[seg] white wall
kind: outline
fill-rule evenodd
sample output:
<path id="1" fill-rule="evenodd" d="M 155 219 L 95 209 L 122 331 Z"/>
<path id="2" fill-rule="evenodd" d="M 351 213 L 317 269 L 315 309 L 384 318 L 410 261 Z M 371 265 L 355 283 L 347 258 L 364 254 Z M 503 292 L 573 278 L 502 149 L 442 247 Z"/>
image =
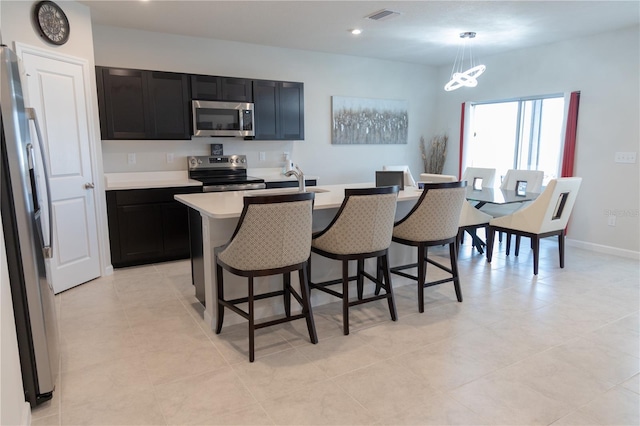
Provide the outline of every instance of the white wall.
<path id="1" fill-rule="evenodd" d="M 305 101 L 305 140 L 292 142 L 272 141 L 247 141 L 231 138 L 197 138 L 191 141 L 102 141 L 105 172 L 164 170 L 186 170 L 186 155 L 207 154 L 211 142 L 224 142 L 225 153 L 247 154 L 250 168 L 277 167 L 281 165 L 283 151 L 288 151 L 306 174 L 320 176 L 320 182 L 326 184 L 335 183 L 373 181 L 375 170 L 386 164 L 409 164 L 415 176 L 423 170 L 418 142 L 422 134 L 427 140 L 440 130 L 433 126 L 435 107 L 435 69 L 425 66 L 297 50 L 267 47 L 249 44 L 163 34 L 94 25 L 95 61 L 99 65 L 278 80 L 303 82 Z M 348 146 L 331 144 L 331 99 L 333 95 L 359 97 L 408 100 L 409 106 L 409 140 L 407 145 L 370 145 Z M 127 153 L 137 153 L 137 162 L 134 167 L 127 164 Z M 166 164 L 166 152 L 173 152 L 176 160 L 173 164 Z M 258 153 L 266 152 L 266 161 L 260 163 Z"/>
<path id="2" fill-rule="evenodd" d="M 457 174 L 459 149 L 460 104 L 464 102 L 504 99 L 526 96 L 576 91 L 581 92 L 574 174 L 584 179 L 569 227 L 569 237 L 575 245 L 637 258 L 640 250 L 640 230 L 638 212 L 640 205 L 640 176 L 638 164 L 620 164 L 613 161 L 615 151 L 640 151 L 640 121 L 640 32 L 638 26 L 622 30 L 504 54 L 482 59 L 488 70 L 480 77 L 478 86 L 474 89 L 463 88 L 453 92 L 437 91 L 437 124 L 450 134 L 450 148 L 445 169 L 446 173 Z M 618 214 L 616 227 L 607 226 L 607 213 L 612 210 Z M 439 80 L 447 80 L 450 68 L 442 67 L 439 74 Z"/>

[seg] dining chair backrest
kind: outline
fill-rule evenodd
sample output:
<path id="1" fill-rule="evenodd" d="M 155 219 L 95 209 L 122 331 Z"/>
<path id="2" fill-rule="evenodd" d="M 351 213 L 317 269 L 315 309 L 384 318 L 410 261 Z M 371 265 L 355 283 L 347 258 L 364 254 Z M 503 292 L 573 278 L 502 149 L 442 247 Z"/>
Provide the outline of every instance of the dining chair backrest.
<path id="1" fill-rule="evenodd" d="M 453 182 L 459 180 L 455 176 L 451 175 L 436 174 L 426 173 L 420 173 L 420 182 L 430 183 Z"/>
<path id="2" fill-rule="evenodd" d="M 500 186 L 501 189 L 512 190 L 517 190 L 518 182 L 526 181 L 526 192 L 541 192 L 544 175 L 544 171 L 532 170 L 509 169 L 504 177 Z"/>
<path id="3" fill-rule="evenodd" d="M 495 182 L 496 168 L 467 167 L 464 172 L 461 180 L 466 181 L 468 186 L 473 186 L 477 181 L 477 179 L 481 179 L 481 188 L 494 188 Z"/>
<path id="4" fill-rule="evenodd" d="M 312 232 L 312 216 L 314 193 L 304 193 L 264 196 L 245 196 L 243 210 L 234 234 L 226 248 L 217 255 L 226 264 L 238 270 L 250 271 L 282 268 L 307 261 L 310 255 Z"/>
<path id="5" fill-rule="evenodd" d="M 416 184 L 408 165 L 383 165 L 383 171 L 400 171 L 404 172 L 404 180 L 405 178 L 404 185 L 407 186 L 416 186 Z"/>
<path id="6" fill-rule="evenodd" d="M 552 179 L 541 194 L 530 204 L 517 211 L 511 215 L 500 218 L 503 222 L 498 225 L 538 234 L 560 230 L 566 227 L 574 206 L 577 195 L 583 178 L 577 177 Z"/>
<path id="7" fill-rule="evenodd" d="M 334 254 L 348 254 L 369 253 L 386 249 L 390 247 L 397 202 L 398 186 L 388 186 L 386 187 L 350 189 L 345 189 L 345 197 L 341 206 L 331 223 L 322 231 L 313 235 L 313 246 Z"/>
<path id="8" fill-rule="evenodd" d="M 435 241 L 446 240 L 457 236 L 461 211 L 466 192 L 466 182 L 450 182 L 425 184 L 423 193 L 417 203 L 407 215 L 394 225 L 393 237 L 411 241 Z"/>

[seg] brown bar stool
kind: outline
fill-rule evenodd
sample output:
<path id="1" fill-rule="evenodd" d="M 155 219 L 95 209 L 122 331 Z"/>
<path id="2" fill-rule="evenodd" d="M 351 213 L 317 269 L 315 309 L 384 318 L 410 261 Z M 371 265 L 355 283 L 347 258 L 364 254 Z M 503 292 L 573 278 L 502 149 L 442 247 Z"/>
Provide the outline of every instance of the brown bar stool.
<path id="1" fill-rule="evenodd" d="M 313 235 L 311 251 L 328 258 L 342 261 L 342 278 L 319 283 L 310 282 L 310 287 L 328 293 L 343 300 L 343 330 L 345 335 L 349 335 L 349 307 L 386 298 L 388 302 L 391 317 L 393 321 L 397 321 L 397 316 L 389 270 L 388 251 L 391 241 L 397 201 L 398 186 L 358 189 L 345 189 L 345 198 L 338 212 L 327 228 Z M 376 283 L 376 295 L 363 298 L 364 277 Z M 377 258 L 375 278 L 364 270 L 364 261 L 368 258 Z M 357 280 L 357 300 L 349 301 L 349 281 Z M 349 277 L 348 264 L 350 260 L 357 260 L 357 275 Z M 342 283 L 342 293 L 326 288 L 328 286 Z M 385 294 L 378 295 L 380 288 L 385 288 Z M 311 270 L 309 265 L 309 277 L 311 277 Z"/>
<path id="2" fill-rule="evenodd" d="M 393 231 L 393 241 L 398 243 L 418 247 L 417 263 L 390 268 L 392 273 L 415 280 L 418 284 L 418 298 L 419 312 L 424 312 L 424 288 L 453 281 L 458 302 L 462 302 L 462 295 L 459 283 L 456 245 L 459 227 L 459 221 L 466 192 L 466 181 L 425 184 L 421 197 L 411 211 L 402 219 L 395 224 Z M 429 246 L 449 244 L 450 260 L 450 268 L 427 257 L 427 250 Z M 451 274 L 451 277 L 426 283 L 426 266 L 427 262 Z M 406 269 L 418 267 L 418 277 L 400 271 Z"/>
<path id="3" fill-rule="evenodd" d="M 216 334 L 221 332 L 225 306 L 249 321 L 249 360 L 254 362 L 254 330 L 290 321 L 305 318 L 311 342 L 315 344 L 318 340 L 313 319 L 308 287 L 307 267 L 310 254 L 312 227 L 312 214 L 314 193 L 298 193 L 292 194 L 269 196 L 244 196 L 244 207 L 235 232 L 228 243 L 214 249 L 216 268 L 217 292 L 217 319 Z M 254 323 L 254 301 L 278 296 L 283 296 L 285 308 L 285 317 L 260 323 Z M 224 300 L 223 268 L 236 275 L 248 278 L 248 296 L 231 300 Z M 254 295 L 254 277 L 283 274 L 283 290 Z M 297 293 L 290 285 L 290 272 L 298 270 L 301 294 Z M 302 312 L 297 315 L 291 315 L 289 299 L 292 294 L 302 307 Z M 248 311 L 241 310 L 237 305 L 248 302 Z"/>

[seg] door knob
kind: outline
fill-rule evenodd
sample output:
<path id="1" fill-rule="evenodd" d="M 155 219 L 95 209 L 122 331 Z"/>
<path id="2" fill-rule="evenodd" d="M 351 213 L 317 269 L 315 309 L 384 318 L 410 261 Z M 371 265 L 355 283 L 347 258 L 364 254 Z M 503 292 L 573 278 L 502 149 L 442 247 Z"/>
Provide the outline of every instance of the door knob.
<path id="1" fill-rule="evenodd" d="M 95 187 L 94 183 L 90 182 L 89 183 L 85 183 L 84 186 L 85 189 L 91 189 L 95 188 Z"/>

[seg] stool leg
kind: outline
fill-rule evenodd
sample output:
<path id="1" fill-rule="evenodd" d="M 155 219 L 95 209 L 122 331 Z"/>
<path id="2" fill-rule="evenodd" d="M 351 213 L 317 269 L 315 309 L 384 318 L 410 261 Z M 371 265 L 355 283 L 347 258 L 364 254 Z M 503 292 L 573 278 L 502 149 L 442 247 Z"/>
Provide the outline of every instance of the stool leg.
<path id="1" fill-rule="evenodd" d="M 217 298 L 217 315 L 216 334 L 220 334 L 224 318 L 224 306 L 219 301 L 224 300 L 223 279 L 223 271 L 220 265 L 216 264 L 216 276 Z"/>
<path id="2" fill-rule="evenodd" d="M 391 280 L 388 259 L 388 252 L 378 259 L 381 263 L 381 268 L 384 274 L 384 280 L 388 297 L 387 297 L 391 318 L 393 321 L 397 321 L 397 312 L 396 308 L 395 301 Z"/>
<path id="3" fill-rule="evenodd" d="M 363 294 L 364 278 L 363 274 L 364 266 L 364 259 L 358 259 L 357 262 L 357 294 L 358 300 L 362 300 L 363 298 Z"/>
<path id="4" fill-rule="evenodd" d="M 424 286 L 426 279 L 426 263 L 425 259 L 426 255 L 426 247 L 422 245 L 418 245 L 418 298 L 419 312 L 422 313 L 424 312 Z"/>
<path id="5" fill-rule="evenodd" d="M 311 343 L 316 344 L 318 341 L 313 315 L 311 302 L 310 299 L 310 291 L 306 272 L 308 268 L 305 266 L 299 270 L 299 277 L 301 293 L 301 297 L 303 301 L 303 314 L 305 315 L 306 321 Z"/>
<path id="6" fill-rule="evenodd" d="M 290 272 L 283 273 L 283 294 L 285 314 L 287 318 L 291 316 L 291 288 L 290 284 L 291 280 L 291 276 Z"/>
<path id="7" fill-rule="evenodd" d="M 380 291 L 382 287 L 380 283 L 382 283 L 383 277 L 383 269 L 381 261 L 381 258 L 377 258 L 376 261 L 376 279 L 377 279 L 375 291 L 374 293 L 376 296 L 380 294 Z"/>
<path id="8" fill-rule="evenodd" d="M 454 286 L 458 302 L 462 302 L 463 300 L 462 294 L 459 281 L 459 275 L 457 263 L 457 255 L 454 242 L 449 244 L 450 252 L 450 258 L 452 274 Z"/>
<path id="9" fill-rule="evenodd" d="M 511 241 L 511 234 L 507 233 L 506 235 L 507 239 L 506 244 L 506 253 L 507 257 L 510 253 Z M 501 235 L 501 232 L 498 234 Z"/>
<path id="10" fill-rule="evenodd" d="M 517 256 L 519 255 L 519 251 L 520 247 L 521 237 L 520 235 L 516 235 L 515 246 L 515 256 Z"/>
<path id="11" fill-rule="evenodd" d="M 344 335 L 349 335 L 349 286 L 348 265 L 348 261 L 343 259 L 342 264 L 342 269 L 343 291 L 342 297 L 343 305 L 343 331 Z"/>
<path id="12" fill-rule="evenodd" d="M 254 307 L 254 294 L 253 277 L 248 277 L 248 304 L 249 338 L 249 356 L 250 362 L 253 362 L 255 358 L 254 352 L 255 344 L 254 340 L 255 336 Z"/>

